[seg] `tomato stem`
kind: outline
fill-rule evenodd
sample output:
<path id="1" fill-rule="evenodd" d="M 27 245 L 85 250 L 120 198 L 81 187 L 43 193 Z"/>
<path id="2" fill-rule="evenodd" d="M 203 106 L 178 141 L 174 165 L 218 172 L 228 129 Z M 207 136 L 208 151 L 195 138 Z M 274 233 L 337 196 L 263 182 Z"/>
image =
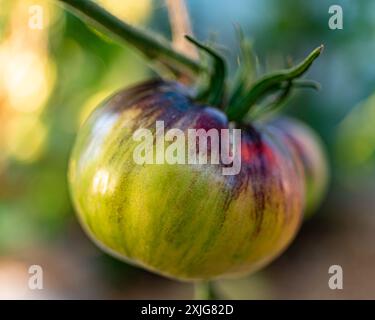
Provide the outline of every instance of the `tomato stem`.
<path id="1" fill-rule="evenodd" d="M 184 75 L 192 78 L 197 74 L 204 71 L 204 66 L 197 61 L 175 50 L 168 41 L 158 35 L 153 34 L 130 25 L 116 17 L 92 1 L 88 0 L 57 0 L 68 5 L 72 12 L 81 17 L 85 18 L 97 26 L 125 41 L 137 49 L 150 60 L 154 60 L 164 65 L 176 75 Z"/>
<path id="2" fill-rule="evenodd" d="M 204 64 L 174 49 L 168 41 L 158 35 L 153 34 L 130 25 L 116 17 L 92 1 L 88 0 L 57 0 L 67 5 L 77 15 L 86 19 L 101 28 L 131 45 L 153 62 L 164 66 L 176 76 L 181 79 L 187 78 L 190 82 L 195 80 L 197 76 L 203 73 L 208 76 L 208 85 L 203 88 L 196 98 L 202 102 L 217 106 L 222 106 L 225 95 L 227 73 L 225 61 L 215 50 L 187 36 L 186 38 L 200 49 L 209 54 L 212 59 L 212 67 L 210 71 Z M 323 45 L 313 51 L 299 64 L 289 69 L 279 71 L 266 75 L 255 81 L 253 77 L 256 73 L 257 60 L 252 51 L 251 44 L 244 36 L 242 31 L 238 28 L 243 61 L 243 65 L 238 75 L 238 79 L 232 87 L 232 93 L 229 97 L 229 103 L 225 110 L 230 121 L 242 121 L 252 107 L 267 95 L 282 90 L 281 95 L 276 99 L 276 103 L 269 108 L 273 110 L 285 101 L 294 87 L 298 87 L 296 79 L 305 73 L 322 51 Z M 308 87 L 315 86 L 311 82 L 300 83 L 299 87 Z M 266 107 L 260 114 L 268 112 Z"/>
<path id="3" fill-rule="evenodd" d="M 218 295 L 216 294 L 215 289 L 212 282 L 208 281 L 206 282 L 196 282 L 194 285 L 194 299 L 197 300 L 215 300 L 219 299 Z"/>

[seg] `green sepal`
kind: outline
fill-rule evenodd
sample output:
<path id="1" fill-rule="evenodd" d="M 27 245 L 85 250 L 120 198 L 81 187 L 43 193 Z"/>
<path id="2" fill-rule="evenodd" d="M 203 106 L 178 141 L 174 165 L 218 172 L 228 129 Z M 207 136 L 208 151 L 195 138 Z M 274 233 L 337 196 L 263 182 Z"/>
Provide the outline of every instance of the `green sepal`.
<path id="1" fill-rule="evenodd" d="M 228 101 L 230 105 L 235 103 L 236 99 L 241 96 L 248 90 L 257 77 L 259 72 L 259 61 L 253 50 L 253 46 L 251 40 L 245 37 L 242 28 L 238 25 L 235 26 L 237 32 L 238 40 L 240 48 L 240 55 L 238 58 L 238 67 L 233 83 Z"/>
<path id="2" fill-rule="evenodd" d="M 314 50 L 298 65 L 292 68 L 275 72 L 264 76 L 254 83 L 250 90 L 246 94 L 245 96 L 235 100 L 235 103 L 228 105 L 226 112 L 230 120 L 239 121 L 244 117 L 253 105 L 267 94 L 278 88 L 283 82 L 290 81 L 303 75 L 309 68 L 315 59 L 319 56 L 323 49 L 323 45 Z"/>
<path id="3" fill-rule="evenodd" d="M 258 120 L 265 115 L 271 115 L 283 107 L 289 98 L 292 93 L 293 89 L 298 88 L 307 88 L 316 90 L 320 90 L 320 85 L 317 81 L 301 79 L 295 79 L 297 80 L 290 81 L 280 84 L 278 91 L 280 91 L 276 97 L 270 102 L 264 105 L 257 105 L 250 109 L 249 113 L 246 115 L 247 120 L 253 121 Z"/>
<path id="4" fill-rule="evenodd" d="M 225 82 L 227 71 L 226 64 L 224 59 L 221 55 L 211 48 L 207 46 L 196 40 L 190 36 L 186 35 L 186 38 L 200 49 L 206 52 L 212 59 L 212 68 L 208 75 L 208 83 L 206 87 L 198 93 L 196 98 L 198 101 L 202 101 L 206 103 L 214 106 L 218 106 L 222 105 L 225 89 Z"/>

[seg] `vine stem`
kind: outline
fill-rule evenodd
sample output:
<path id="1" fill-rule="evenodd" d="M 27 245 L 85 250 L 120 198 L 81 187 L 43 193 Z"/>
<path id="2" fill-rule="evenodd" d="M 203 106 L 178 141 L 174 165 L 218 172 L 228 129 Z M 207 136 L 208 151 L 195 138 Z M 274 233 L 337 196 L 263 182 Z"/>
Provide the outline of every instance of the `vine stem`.
<path id="1" fill-rule="evenodd" d="M 219 299 L 219 298 L 214 289 L 213 284 L 212 282 L 196 282 L 194 285 L 194 299 L 197 300 L 214 300 Z"/>
<path id="2" fill-rule="evenodd" d="M 92 1 L 88 0 L 57 0 L 67 5 L 72 12 L 94 24 L 96 26 L 105 30 L 120 39 L 123 40 L 137 49 L 145 56 L 149 59 L 163 64 L 176 75 L 185 75 L 191 78 L 205 69 L 199 62 L 174 49 L 167 41 L 158 35 L 154 35 L 149 32 L 130 25 L 116 17 Z"/>

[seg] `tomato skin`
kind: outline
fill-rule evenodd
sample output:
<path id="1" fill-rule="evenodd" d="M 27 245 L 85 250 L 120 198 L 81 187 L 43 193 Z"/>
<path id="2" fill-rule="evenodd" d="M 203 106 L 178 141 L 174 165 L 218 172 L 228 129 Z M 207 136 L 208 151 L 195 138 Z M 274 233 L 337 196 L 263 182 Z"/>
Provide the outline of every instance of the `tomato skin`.
<path id="1" fill-rule="evenodd" d="M 301 161 L 303 166 L 303 171 L 305 178 L 305 187 L 306 191 L 304 212 L 305 218 L 310 218 L 319 206 L 326 192 L 329 179 L 329 168 L 327 164 L 327 157 L 321 140 L 313 130 L 300 121 L 286 117 L 280 117 L 270 123 L 270 126 L 274 126 L 279 129 L 294 150 Z"/>
<path id="2" fill-rule="evenodd" d="M 221 165 L 137 165 L 133 159 L 133 151 L 137 143 L 132 140 L 132 133 L 139 127 L 154 129 L 156 120 L 164 120 L 166 130 L 177 127 L 185 132 L 189 129 L 228 128 L 228 122 L 224 113 L 212 107 L 195 104 L 189 97 L 188 91 L 178 84 L 159 81 L 151 81 L 118 93 L 108 99 L 92 113 L 80 130 L 71 157 L 69 169 L 69 179 L 72 198 L 82 225 L 89 235 L 98 245 L 119 258 L 172 278 L 189 281 L 232 276 L 253 272 L 271 261 L 285 249 L 298 231 L 303 215 L 305 184 L 303 163 L 295 149 L 288 143 L 284 143 L 285 135 L 274 134 L 269 125 L 242 127 L 241 153 L 242 166 L 239 175 L 222 176 Z"/>

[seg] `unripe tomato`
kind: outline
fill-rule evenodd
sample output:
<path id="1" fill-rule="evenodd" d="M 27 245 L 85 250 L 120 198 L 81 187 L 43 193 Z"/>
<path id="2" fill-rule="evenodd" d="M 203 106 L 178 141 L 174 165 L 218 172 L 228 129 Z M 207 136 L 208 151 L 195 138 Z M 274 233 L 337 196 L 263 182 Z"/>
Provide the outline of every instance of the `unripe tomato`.
<path id="1" fill-rule="evenodd" d="M 195 103 L 189 96 L 187 89 L 179 84 L 161 81 L 151 81 L 118 93 L 108 99 L 94 111 L 81 128 L 70 161 L 69 178 L 72 197 L 83 227 L 99 246 L 111 253 L 127 261 L 167 276 L 183 280 L 198 280 L 230 276 L 252 272 L 267 264 L 284 250 L 294 237 L 302 220 L 304 207 L 306 166 L 303 156 L 310 157 L 310 152 L 316 150 L 307 148 L 301 153 L 297 146 L 300 137 L 294 137 L 295 131 L 287 128 L 300 128 L 291 119 L 286 122 L 261 125 L 241 125 L 241 171 L 236 175 L 222 175 L 221 165 L 188 165 L 152 164 L 139 165 L 134 162 L 133 152 L 137 145 L 131 134 L 140 127 L 154 129 L 156 120 L 164 121 L 166 129 L 177 128 L 185 132 L 189 129 L 219 129 L 228 128 L 229 124 L 225 114 L 215 108 Z"/>

